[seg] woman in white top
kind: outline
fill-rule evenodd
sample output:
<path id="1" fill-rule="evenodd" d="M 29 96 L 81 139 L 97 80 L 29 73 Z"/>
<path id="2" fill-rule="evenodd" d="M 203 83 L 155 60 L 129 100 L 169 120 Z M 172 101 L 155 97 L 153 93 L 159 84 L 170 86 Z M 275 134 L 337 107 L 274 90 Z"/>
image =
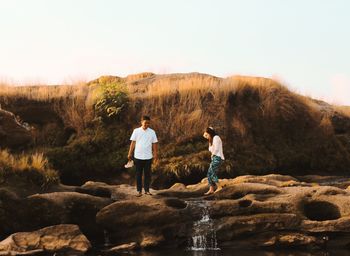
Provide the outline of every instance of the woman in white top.
<path id="1" fill-rule="evenodd" d="M 203 135 L 209 142 L 209 150 L 211 153 L 211 162 L 207 173 L 209 189 L 205 194 L 206 195 L 214 193 L 217 187 L 216 184 L 218 182 L 218 178 L 216 173 L 222 162 L 225 158 L 224 158 L 222 142 L 221 138 L 220 138 L 212 127 L 208 127 L 205 131 Z"/>

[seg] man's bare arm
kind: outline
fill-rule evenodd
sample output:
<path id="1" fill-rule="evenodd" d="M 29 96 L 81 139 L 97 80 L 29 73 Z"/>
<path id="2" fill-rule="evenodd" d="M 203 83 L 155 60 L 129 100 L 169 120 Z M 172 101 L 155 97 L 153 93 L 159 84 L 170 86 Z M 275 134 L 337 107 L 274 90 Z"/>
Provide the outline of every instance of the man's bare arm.
<path id="1" fill-rule="evenodd" d="M 128 154 L 128 159 L 131 160 L 132 160 L 132 156 L 135 148 L 136 141 L 131 141 L 131 142 Z"/>
<path id="2" fill-rule="evenodd" d="M 158 143 L 154 143 L 152 144 L 153 152 L 153 156 L 155 161 L 158 161 Z"/>

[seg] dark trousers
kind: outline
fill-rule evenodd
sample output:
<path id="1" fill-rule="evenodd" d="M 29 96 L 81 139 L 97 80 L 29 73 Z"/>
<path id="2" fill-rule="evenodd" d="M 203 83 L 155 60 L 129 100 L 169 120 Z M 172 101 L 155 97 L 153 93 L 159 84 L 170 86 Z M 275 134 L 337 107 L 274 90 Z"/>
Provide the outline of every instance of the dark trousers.
<path id="1" fill-rule="evenodd" d="M 143 160 L 137 159 L 135 157 L 134 161 L 136 170 L 137 190 L 139 192 L 143 191 L 142 190 L 142 177 L 144 173 L 144 188 L 145 192 L 149 192 L 149 190 L 151 179 L 151 171 L 152 159 L 147 160 Z"/>

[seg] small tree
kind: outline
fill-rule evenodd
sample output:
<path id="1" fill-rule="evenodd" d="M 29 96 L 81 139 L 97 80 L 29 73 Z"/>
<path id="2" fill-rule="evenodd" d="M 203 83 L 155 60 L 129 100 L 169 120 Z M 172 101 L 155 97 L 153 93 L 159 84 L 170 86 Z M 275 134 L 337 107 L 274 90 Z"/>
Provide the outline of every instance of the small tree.
<path id="1" fill-rule="evenodd" d="M 100 84 L 99 92 L 99 96 L 95 105 L 94 105 L 96 116 L 104 121 L 115 120 L 121 113 L 126 107 L 128 103 L 128 97 L 127 90 L 125 84 L 116 82 L 109 82 Z"/>

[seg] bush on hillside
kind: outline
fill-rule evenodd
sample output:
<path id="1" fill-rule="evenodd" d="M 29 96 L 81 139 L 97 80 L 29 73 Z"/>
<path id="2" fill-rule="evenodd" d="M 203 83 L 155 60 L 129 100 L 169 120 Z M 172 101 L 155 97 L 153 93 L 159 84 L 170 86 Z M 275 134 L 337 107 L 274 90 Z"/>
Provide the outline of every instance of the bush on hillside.
<path id="1" fill-rule="evenodd" d="M 123 110 L 126 108 L 128 101 L 128 97 L 125 85 L 119 82 L 106 82 L 108 83 L 103 83 L 99 85 L 99 96 L 95 105 L 94 106 L 96 116 L 100 118 L 104 121 L 114 120 L 118 118 Z"/>
<path id="2" fill-rule="evenodd" d="M 47 155 L 54 168 L 59 171 L 62 182 L 66 184 L 76 185 L 92 179 L 105 180 L 118 174 L 122 170 L 126 160 L 127 150 L 129 143 L 129 131 L 123 127 L 114 125 L 106 127 L 100 126 L 95 129 L 86 130 L 84 135 L 75 139 L 68 146 L 52 148 L 48 150 Z"/>

